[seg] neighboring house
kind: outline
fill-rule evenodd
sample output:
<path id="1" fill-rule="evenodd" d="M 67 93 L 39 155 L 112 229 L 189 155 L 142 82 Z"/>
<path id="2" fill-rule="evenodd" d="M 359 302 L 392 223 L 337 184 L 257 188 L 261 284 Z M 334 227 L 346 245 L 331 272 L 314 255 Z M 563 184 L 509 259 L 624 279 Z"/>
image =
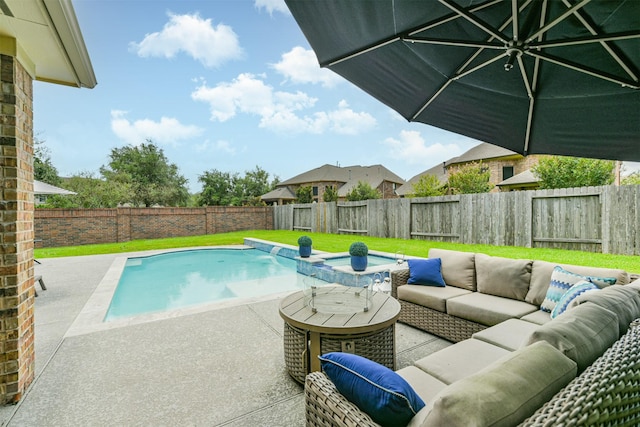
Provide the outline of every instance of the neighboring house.
<path id="1" fill-rule="evenodd" d="M 45 183 L 40 181 L 34 180 L 34 199 L 36 205 L 40 205 L 46 203 L 48 197 L 52 195 L 73 195 L 77 194 L 77 193 Z"/>
<path id="2" fill-rule="evenodd" d="M 407 184 L 398 190 L 398 194 L 402 197 L 408 197 L 413 191 L 412 186 L 424 175 L 431 174 L 437 176 L 444 185 L 450 173 L 469 163 L 482 162 L 482 166 L 490 171 L 490 178 L 489 182 L 495 186 L 492 192 L 526 189 L 534 189 L 538 187 L 538 181 L 529 170 L 539 162 L 540 156 L 536 155 L 523 156 L 510 150 L 487 143 L 481 143 L 464 153 L 415 176 L 409 180 Z"/>
<path id="3" fill-rule="evenodd" d="M 405 181 L 382 165 L 364 166 L 352 166 L 342 167 L 327 164 L 279 183 L 275 189 L 260 198 L 265 202 L 271 204 L 284 204 L 296 202 L 296 189 L 307 185 L 312 188 L 313 201 L 322 202 L 324 192 L 329 186 L 337 190 L 339 200 L 346 200 L 346 195 L 361 181 L 367 183 L 373 188 L 379 190 L 383 198 L 397 198 L 396 189 L 403 185 Z"/>

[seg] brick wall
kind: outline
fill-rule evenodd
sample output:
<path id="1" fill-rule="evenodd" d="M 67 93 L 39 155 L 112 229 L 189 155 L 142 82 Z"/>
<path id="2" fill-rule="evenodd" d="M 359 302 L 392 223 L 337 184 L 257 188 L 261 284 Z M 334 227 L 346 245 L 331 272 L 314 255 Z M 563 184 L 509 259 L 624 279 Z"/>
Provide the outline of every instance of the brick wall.
<path id="1" fill-rule="evenodd" d="M 199 208 L 128 208 L 106 209 L 35 209 L 35 235 L 37 247 L 55 247 L 103 243 L 124 242 L 133 240 L 213 234 L 254 229 L 273 229 L 273 207 L 242 207 L 214 206 Z"/>
<path id="2" fill-rule="evenodd" d="M 32 78 L 14 56 L 0 55 L 0 85 L 1 89 L 0 112 L 0 311 L 0 404 L 17 402 L 34 378 L 35 355 L 34 344 L 34 294 L 33 259 L 33 213 L 34 209 L 33 182 L 33 133 Z"/>

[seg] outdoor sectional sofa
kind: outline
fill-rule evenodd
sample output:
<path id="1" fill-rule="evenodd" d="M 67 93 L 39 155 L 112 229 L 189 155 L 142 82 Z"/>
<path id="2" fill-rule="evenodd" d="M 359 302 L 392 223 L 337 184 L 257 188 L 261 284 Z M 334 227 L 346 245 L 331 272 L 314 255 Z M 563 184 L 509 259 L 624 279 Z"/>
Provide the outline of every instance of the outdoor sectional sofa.
<path id="1" fill-rule="evenodd" d="M 427 404 L 410 420 L 410 426 L 606 425 L 640 425 L 640 279 L 622 270 L 556 264 L 543 261 L 517 260 L 472 253 L 431 249 L 429 259 L 439 258 L 445 286 L 426 286 L 412 283 L 411 269 L 405 268 L 392 271 L 392 294 L 401 304 L 400 321 L 447 339 L 456 343 L 396 371 Z M 371 417 L 342 395 L 324 372 L 313 372 L 305 380 L 307 426 L 379 426 Z M 599 288 L 576 296 L 561 314 L 547 312 L 551 298 L 550 283 L 564 274 L 586 276 Z M 598 278 L 610 278 L 607 283 Z"/>

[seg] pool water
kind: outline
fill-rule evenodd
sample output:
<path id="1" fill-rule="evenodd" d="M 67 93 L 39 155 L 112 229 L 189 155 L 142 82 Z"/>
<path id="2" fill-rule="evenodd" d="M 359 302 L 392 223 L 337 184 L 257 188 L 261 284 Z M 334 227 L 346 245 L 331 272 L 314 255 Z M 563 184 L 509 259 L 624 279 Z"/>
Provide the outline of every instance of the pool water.
<path id="1" fill-rule="evenodd" d="M 378 266 L 392 264 L 396 264 L 396 259 L 388 257 L 376 255 L 368 255 L 367 266 Z M 331 266 L 351 266 L 351 261 L 350 256 L 340 257 L 330 258 L 326 259 L 324 263 Z"/>
<path id="2" fill-rule="evenodd" d="M 303 289 L 305 276 L 297 273 L 295 260 L 269 254 L 256 249 L 205 249 L 173 252 L 145 257 L 128 259 L 112 299 L 104 321 L 153 312 L 166 311 L 206 303 L 246 297 L 253 297 Z"/>

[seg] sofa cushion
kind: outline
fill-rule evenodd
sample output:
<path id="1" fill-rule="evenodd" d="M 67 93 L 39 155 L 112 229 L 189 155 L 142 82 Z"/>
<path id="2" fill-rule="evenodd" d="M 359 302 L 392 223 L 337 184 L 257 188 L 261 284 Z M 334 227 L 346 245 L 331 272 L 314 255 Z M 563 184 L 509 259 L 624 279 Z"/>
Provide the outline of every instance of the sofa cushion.
<path id="1" fill-rule="evenodd" d="M 445 283 L 441 271 L 441 258 L 431 258 L 429 259 L 408 259 L 408 264 L 410 272 L 407 284 L 423 285 L 430 286 L 445 287 Z"/>
<path id="2" fill-rule="evenodd" d="M 348 353 L 333 352 L 319 356 L 323 370 L 331 380 L 342 395 L 366 413 L 375 421 L 383 426 L 393 426 L 406 425 L 425 405 L 422 400 L 407 382 L 397 373 L 386 367 L 361 356 Z"/>
<path id="3" fill-rule="evenodd" d="M 416 361 L 414 365 L 446 384 L 450 384 L 475 373 L 507 354 L 509 351 L 480 340 L 472 339 L 467 339 L 454 344 Z"/>
<path id="4" fill-rule="evenodd" d="M 453 286 L 472 291 L 476 291 L 475 258 L 475 254 L 473 253 L 431 248 L 428 253 L 429 258 L 440 258 L 442 263 L 442 272 L 445 283 L 450 286 Z"/>
<path id="5" fill-rule="evenodd" d="M 420 397 L 425 402 L 429 402 L 442 390 L 448 385 L 415 366 L 410 365 L 395 372 L 404 379 Z"/>
<path id="6" fill-rule="evenodd" d="M 525 302 L 507 298 L 475 292 L 470 294 L 448 299 L 446 306 L 448 314 L 488 326 L 492 326 L 510 318 L 519 318 L 527 314 L 538 310 L 538 307 Z"/>
<path id="7" fill-rule="evenodd" d="M 527 340 L 530 335 L 540 326 L 533 323 L 518 319 L 508 319 L 508 320 L 473 334 L 472 338 L 484 341 L 491 344 L 498 346 L 510 351 L 514 351 L 520 348 Z"/>
<path id="8" fill-rule="evenodd" d="M 553 263 L 545 261 L 536 260 L 533 262 L 530 286 L 525 301 L 535 305 L 540 306 L 544 300 L 548 288 L 551 280 L 551 275 L 555 267 L 559 266 L 565 269 L 585 276 L 608 277 L 616 277 L 616 284 L 625 284 L 629 282 L 629 277 L 626 271 L 619 269 L 614 269 L 579 266 L 564 264 Z"/>
<path id="9" fill-rule="evenodd" d="M 446 313 L 446 301 L 450 298 L 471 293 L 471 291 L 451 286 L 441 287 L 435 287 L 415 285 L 404 285 L 397 288 L 397 299 L 406 301 Z"/>
<path id="10" fill-rule="evenodd" d="M 440 426 L 454 427 L 461 426 L 517 426 L 571 381 L 576 376 L 576 364 L 547 343 L 540 342 L 533 345 L 519 349 L 494 363 L 476 374 L 456 382 L 445 389 L 436 397 L 431 410 L 422 424 L 423 427 Z"/>
<path id="11" fill-rule="evenodd" d="M 615 313 L 618 317 L 619 332 L 622 337 L 627 331 L 630 323 L 635 319 L 640 317 L 640 288 L 633 285 L 614 285 L 597 292 L 592 292 L 583 294 L 577 297 L 574 301 L 579 305 L 588 302 L 594 303 Z"/>
<path id="12" fill-rule="evenodd" d="M 531 270 L 533 261 L 529 260 L 503 258 L 490 256 L 478 253 L 475 258 L 476 273 L 477 279 L 477 288 L 478 292 L 517 300 L 524 301 L 529 288 L 531 274 Z"/>
<path id="13" fill-rule="evenodd" d="M 591 282 L 585 280 L 581 280 L 572 286 L 564 293 L 556 304 L 551 313 L 550 316 L 553 319 L 565 312 L 569 307 L 570 305 L 577 297 L 586 292 L 594 290 L 600 290 L 600 288 Z"/>
<path id="14" fill-rule="evenodd" d="M 543 325 L 531 334 L 526 344 L 531 344 L 544 340 L 551 344 L 568 357 L 576 362 L 579 374 L 600 356 L 619 338 L 618 316 L 611 311 L 592 303 L 584 303 L 566 312 L 552 321 Z"/>
<path id="15" fill-rule="evenodd" d="M 534 323 L 538 325 L 542 325 L 547 323 L 551 321 L 550 313 L 541 310 L 537 310 L 533 312 L 521 317 L 520 319 L 528 322 Z"/>
<path id="16" fill-rule="evenodd" d="M 560 266 L 556 266 L 553 270 L 550 283 L 548 287 L 546 295 L 540 307 L 544 311 L 552 312 L 558 302 L 565 292 L 579 281 L 586 280 L 591 282 L 602 288 L 608 286 L 612 285 L 618 280 L 614 277 L 604 277 L 586 276 L 566 270 Z"/>

